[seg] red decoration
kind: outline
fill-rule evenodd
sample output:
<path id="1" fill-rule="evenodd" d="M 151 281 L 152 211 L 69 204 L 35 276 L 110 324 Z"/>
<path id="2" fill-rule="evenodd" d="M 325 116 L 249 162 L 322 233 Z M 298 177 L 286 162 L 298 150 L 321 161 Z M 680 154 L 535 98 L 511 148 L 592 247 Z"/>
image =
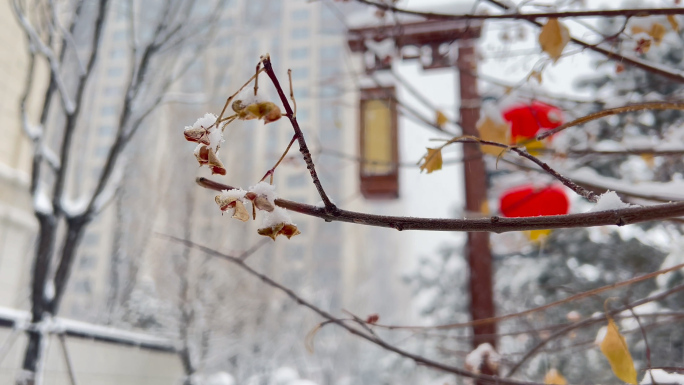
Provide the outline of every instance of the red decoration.
<path id="1" fill-rule="evenodd" d="M 536 135 L 540 129 L 552 129 L 560 126 L 563 122 L 563 115 L 561 109 L 538 101 L 534 101 L 530 104 L 516 104 L 503 111 L 503 116 L 511 125 L 511 143 L 516 143 L 521 140 L 532 138 Z"/>
<path id="2" fill-rule="evenodd" d="M 569 209 L 569 201 L 563 188 L 559 186 L 549 186 L 539 189 L 527 184 L 507 191 L 500 197 L 500 211 L 506 217 L 527 217 L 557 215 L 563 215 L 568 213 Z"/>

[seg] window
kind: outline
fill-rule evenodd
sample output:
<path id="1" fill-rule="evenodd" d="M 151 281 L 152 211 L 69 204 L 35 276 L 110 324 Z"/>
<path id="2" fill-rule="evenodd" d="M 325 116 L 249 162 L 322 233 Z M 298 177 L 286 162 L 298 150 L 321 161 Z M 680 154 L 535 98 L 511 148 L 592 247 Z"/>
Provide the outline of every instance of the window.
<path id="1" fill-rule="evenodd" d="M 294 80 L 298 80 L 307 79 L 309 75 L 309 71 L 308 68 L 304 67 L 299 67 L 301 68 L 296 68 L 292 70 L 292 79 Z"/>
<path id="2" fill-rule="evenodd" d="M 117 109 L 113 106 L 103 106 L 101 109 L 101 114 L 104 116 L 109 116 L 116 115 L 117 111 Z"/>
<path id="3" fill-rule="evenodd" d="M 309 19 L 310 13 L 309 9 L 300 9 L 292 12 L 291 20 L 295 20 L 300 21 Z"/>
<path id="4" fill-rule="evenodd" d="M 320 58 L 323 60 L 336 60 L 339 58 L 341 50 L 340 47 L 336 46 L 329 46 L 325 47 L 320 48 Z"/>
<path id="5" fill-rule="evenodd" d="M 308 121 L 310 116 L 309 111 L 307 108 L 301 108 L 299 109 L 298 109 L 296 117 L 299 122 L 306 122 Z"/>
<path id="6" fill-rule="evenodd" d="M 77 280 L 74 283 L 74 291 L 78 293 L 87 294 L 91 293 L 92 290 L 90 280 L 86 278 L 81 279 Z"/>
<path id="7" fill-rule="evenodd" d="M 114 127 L 109 125 L 99 126 L 99 135 L 107 137 L 112 135 L 114 132 Z"/>
<path id="8" fill-rule="evenodd" d="M 127 34 L 126 30 L 119 30 L 115 32 L 114 32 L 112 36 L 113 40 L 116 41 L 122 41 L 126 39 L 127 35 Z"/>
<path id="9" fill-rule="evenodd" d="M 295 99 L 299 100 L 308 98 L 309 96 L 309 92 L 307 88 L 300 88 L 302 87 L 295 89 L 294 92 Z"/>
<path id="10" fill-rule="evenodd" d="M 286 184 L 288 188 L 299 188 L 305 186 L 307 183 L 307 176 L 304 174 L 295 174 L 287 177 Z"/>
<path id="11" fill-rule="evenodd" d="M 95 256 L 91 254 L 84 254 L 86 255 L 82 255 L 79 261 L 79 268 L 83 270 L 90 270 L 95 267 L 97 260 Z"/>
<path id="12" fill-rule="evenodd" d="M 340 89 L 336 86 L 332 86 L 328 85 L 326 86 L 322 86 L 320 89 L 320 96 L 323 97 L 329 97 L 338 96 L 340 93 Z"/>
<path id="13" fill-rule="evenodd" d="M 325 65 L 320 67 L 320 77 L 323 79 L 328 79 L 333 78 L 339 75 L 340 72 L 339 67 L 330 65 Z"/>
<path id="14" fill-rule="evenodd" d="M 99 242 L 99 236 L 97 233 L 89 232 L 87 233 L 86 233 L 83 239 L 83 244 L 87 246 L 94 246 L 98 244 Z"/>
<path id="15" fill-rule="evenodd" d="M 126 53 L 123 49 L 117 48 L 119 49 L 114 49 L 110 50 L 110 58 L 114 59 L 126 57 Z"/>
<path id="16" fill-rule="evenodd" d="M 309 49 L 307 48 L 295 48 L 290 51 L 290 58 L 293 59 L 304 59 L 308 58 L 309 54 Z"/>
<path id="17" fill-rule="evenodd" d="M 306 39 L 308 38 L 310 34 L 308 28 L 296 28 L 291 31 L 291 38 L 295 40 Z"/>
<path id="18" fill-rule="evenodd" d="M 98 146 L 95 152 L 96 157 L 99 158 L 105 158 L 108 154 L 111 146 L 105 145 L 101 146 Z"/>
<path id="19" fill-rule="evenodd" d="M 123 75 L 123 68 L 119 67 L 112 67 L 107 70 L 107 76 L 112 77 L 119 77 Z"/>
<path id="20" fill-rule="evenodd" d="M 119 87 L 106 87 L 104 90 L 105 97 L 106 96 L 118 96 L 122 91 L 123 90 Z"/>

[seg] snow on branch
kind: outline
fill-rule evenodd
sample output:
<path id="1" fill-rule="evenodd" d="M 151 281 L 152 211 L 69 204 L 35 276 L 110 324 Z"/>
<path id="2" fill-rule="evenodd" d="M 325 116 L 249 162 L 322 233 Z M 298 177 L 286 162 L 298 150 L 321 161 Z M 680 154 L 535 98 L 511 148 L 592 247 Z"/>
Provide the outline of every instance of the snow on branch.
<path id="1" fill-rule="evenodd" d="M 69 115 L 74 113 L 75 109 L 75 105 L 68 94 L 67 88 L 61 75 L 59 62 L 53 51 L 43 42 L 36 31 L 20 8 L 18 0 L 14 0 L 13 3 L 14 10 L 20 24 L 27 36 L 32 47 L 37 49 L 48 61 L 53 79 L 58 89 L 64 110 Z"/>

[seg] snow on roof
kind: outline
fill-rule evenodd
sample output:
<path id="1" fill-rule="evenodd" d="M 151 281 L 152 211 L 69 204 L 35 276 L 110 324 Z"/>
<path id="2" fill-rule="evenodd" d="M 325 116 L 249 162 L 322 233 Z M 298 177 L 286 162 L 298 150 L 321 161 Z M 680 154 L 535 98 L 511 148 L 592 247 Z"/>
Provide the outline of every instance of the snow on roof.
<path id="1" fill-rule="evenodd" d="M 148 349 L 155 350 L 172 352 L 177 350 L 174 342 L 168 339 L 154 336 L 146 333 L 135 332 L 74 320 L 60 318 L 56 318 L 42 326 L 48 327 L 46 332 L 51 332 L 64 333 L 69 336 L 93 339 L 104 342 L 135 346 Z M 30 317 L 30 312 L 3 307 L 0 307 L 0 326 L 23 328 L 28 324 Z"/>
<path id="2" fill-rule="evenodd" d="M 641 385 L 650 384 L 684 384 L 684 374 L 674 373 L 669 373 L 661 369 L 653 369 L 648 371 L 640 383 Z"/>

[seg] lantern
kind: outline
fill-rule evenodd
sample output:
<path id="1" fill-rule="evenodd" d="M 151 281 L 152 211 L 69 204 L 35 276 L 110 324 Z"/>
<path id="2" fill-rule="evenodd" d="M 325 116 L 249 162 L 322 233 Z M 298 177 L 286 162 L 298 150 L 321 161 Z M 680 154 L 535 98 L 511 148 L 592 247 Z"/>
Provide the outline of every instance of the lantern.
<path id="1" fill-rule="evenodd" d="M 563 122 L 563 115 L 561 110 L 554 106 L 537 101 L 534 101 L 530 104 L 517 104 L 503 111 L 503 116 L 511 125 L 511 143 L 514 144 L 520 141 L 532 138 L 536 136 L 540 129 L 552 129 L 560 126 Z"/>
<path id="2" fill-rule="evenodd" d="M 360 177 L 360 189 L 363 196 L 368 199 L 398 199 L 398 144 L 396 100 L 394 87 L 361 89 L 360 112 L 360 156 L 361 160 L 359 169 Z"/>
<path id="3" fill-rule="evenodd" d="M 500 212 L 507 217 L 527 217 L 557 215 L 563 215 L 568 213 L 569 209 L 569 200 L 563 188 L 559 186 L 548 186 L 540 189 L 530 185 L 525 185 L 509 190 L 502 195 L 500 199 Z M 538 241 L 540 238 L 549 234 L 552 230 L 533 230 L 526 233 L 532 241 Z"/>

